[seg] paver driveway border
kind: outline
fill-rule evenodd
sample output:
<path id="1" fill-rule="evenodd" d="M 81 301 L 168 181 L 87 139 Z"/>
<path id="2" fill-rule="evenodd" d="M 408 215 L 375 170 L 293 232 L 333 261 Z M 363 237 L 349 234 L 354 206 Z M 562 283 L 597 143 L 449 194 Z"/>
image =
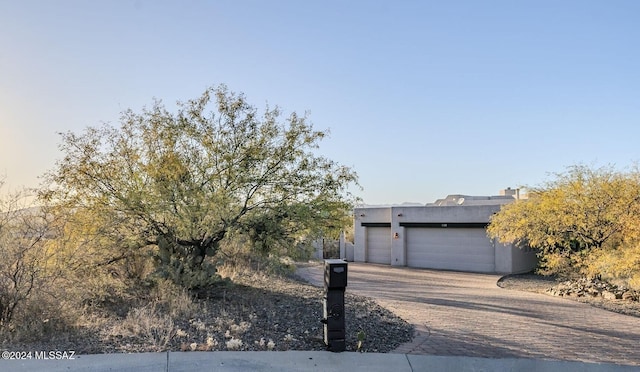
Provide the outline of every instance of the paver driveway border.
<path id="1" fill-rule="evenodd" d="M 582 303 L 546 295 L 502 289 L 496 285 L 500 275 L 444 271 L 349 262 L 347 291 L 373 298 L 380 304 L 416 327 L 416 336 L 413 341 L 400 346 L 395 353 L 493 358 L 528 358 L 605 363 L 640 366 L 640 318 L 614 313 Z M 314 285 L 323 286 L 323 266 L 318 264 L 299 268 L 298 274 Z"/>

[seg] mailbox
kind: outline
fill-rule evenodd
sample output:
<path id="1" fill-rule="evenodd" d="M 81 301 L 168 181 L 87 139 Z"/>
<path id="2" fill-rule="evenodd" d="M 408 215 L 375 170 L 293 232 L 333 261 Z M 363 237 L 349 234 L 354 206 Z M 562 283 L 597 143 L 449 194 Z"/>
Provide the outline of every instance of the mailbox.
<path id="1" fill-rule="evenodd" d="M 324 277 L 325 289 L 344 289 L 347 285 L 347 262 L 339 259 L 326 259 L 325 262 L 325 268 Z"/>
<path id="2" fill-rule="evenodd" d="M 329 259 L 325 260 L 324 283 L 323 313 L 324 333 L 324 341 L 328 349 L 335 352 L 340 352 L 345 350 L 345 339 L 346 337 L 344 295 L 347 284 L 347 262 L 337 259 Z"/>

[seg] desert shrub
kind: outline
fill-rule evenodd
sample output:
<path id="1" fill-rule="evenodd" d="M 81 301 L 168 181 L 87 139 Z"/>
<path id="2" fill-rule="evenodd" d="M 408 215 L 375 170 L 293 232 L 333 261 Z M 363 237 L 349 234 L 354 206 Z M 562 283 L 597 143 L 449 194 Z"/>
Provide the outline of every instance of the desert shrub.
<path id="1" fill-rule="evenodd" d="M 145 306 L 132 309 L 125 318 L 114 333 L 119 333 L 124 336 L 130 336 L 141 337 L 147 340 L 159 351 L 163 351 L 175 336 L 177 331 L 173 319 L 158 308 L 157 303 L 152 303 Z"/>
<path id="2" fill-rule="evenodd" d="M 160 280 L 170 280 L 179 285 L 190 290 L 200 290 L 213 287 L 222 280 L 218 273 L 215 265 L 207 258 L 204 262 L 196 267 L 185 265 L 183 261 L 178 258 L 170 257 L 167 261 L 160 265 L 155 275 Z"/>
<path id="3" fill-rule="evenodd" d="M 575 272 L 573 264 L 574 260 L 568 254 L 564 253 L 555 252 L 553 253 L 539 254 L 539 262 L 537 272 L 542 275 L 558 275 L 564 277 L 570 276 Z"/>
<path id="4" fill-rule="evenodd" d="M 585 266 L 584 273 L 591 276 L 600 276 L 604 279 L 610 281 L 635 289 L 640 290 L 640 242 L 622 244 L 614 249 L 600 249 L 592 251 L 587 259 L 587 263 Z"/>
<path id="5" fill-rule="evenodd" d="M 154 247 L 150 246 L 147 246 L 140 248 L 136 251 L 132 252 L 124 259 L 120 265 L 123 273 L 127 279 L 136 280 L 134 281 L 146 280 L 154 271 Z"/>
<path id="6" fill-rule="evenodd" d="M 197 308 L 187 290 L 189 285 L 180 286 L 168 280 L 152 276 L 155 268 L 153 245 L 146 244 L 127 232 L 116 228 L 112 222 L 120 218 L 117 214 L 109 214 L 83 209 L 75 209 L 62 206 L 50 207 L 44 200 L 37 208 L 28 203 L 30 194 L 20 192 L 0 197 L 0 339 L 7 341 L 29 342 L 53 338 L 83 327 L 92 327 L 107 317 L 130 318 L 128 322 L 139 322 L 144 329 L 144 319 L 154 319 L 161 329 L 149 329 L 147 337 L 153 337 L 159 348 L 165 343 L 162 329 L 168 329 L 166 317 L 170 320 L 180 317 L 190 317 Z M 209 279 L 194 278 L 199 284 Z M 152 308 L 143 308 L 152 303 Z"/>
<path id="7" fill-rule="evenodd" d="M 0 326 L 4 327 L 11 323 L 16 315 L 26 303 L 37 294 L 45 292 L 45 288 L 50 282 L 52 278 L 52 272 L 47 266 L 47 261 L 49 254 L 46 243 L 48 236 L 49 219 L 39 208 L 32 207 L 25 202 L 30 195 L 22 190 L 3 197 L 0 201 Z"/>
<path id="8" fill-rule="evenodd" d="M 174 319 L 181 318 L 192 318 L 198 309 L 198 305 L 194 302 L 193 295 L 186 289 L 177 285 L 169 280 L 158 280 L 152 288 L 149 300 L 157 305 L 155 306 L 164 313 Z"/>
<path id="9" fill-rule="evenodd" d="M 634 262 L 632 247 L 624 246 L 626 241 L 640 238 L 640 169 L 636 167 L 626 172 L 621 172 L 610 166 L 598 168 L 577 165 L 567 168 L 567 172 L 556 174 L 554 179 L 538 187 L 529 187 L 528 199 L 505 205 L 492 217 L 487 234 L 505 244 L 524 244 L 538 251 L 542 273 L 569 277 L 588 274 L 609 277 L 629 276 L 626 261 Z"/>
<path id="10" fill-rule="evenodd" d="M 124 316 L 117 321 L 111 324 L 108 333 L 111 337 L 135 337 L 144 339 L 158 351 L 165 350 L 173 339 L 181 333 L 176 325 L 177 320 L 193 318 L 200 309 L 193 296 L 188 290 L 167 279 L 144 283 L 139 286 L 136 298 L 130 298 L 127 304 L 129 306 Z"/>
<path id="11" fill-rule="evenodd" d="M 81 314 L 81 310 L 73 303 L 69 301 L 61 299 L 51 292 L 47 293 L 38 291 L 21 303 L 14 313 L 11 322 L 2 327 L 0 334 L 0 338 L 10 342 L 33 342 L 46 339 L 51 340 L 55 340 L 60 337 L 64 338 L 66 334 L 73 332 L 77 326 L 77 322 Z"/>
<path id="12" fill-rule="evenodd" d="M 31 205 L 29 192 L 22 190 L 3 195 L 0 199 L 0 333 L 3 340 L 22 341 L 31 341 L 51 337 L 74 326 L 78 315 L 78 309 L 74 296 L 69 296 L 68 289 L 72 288 L 64 278 L 64 268 L 52 242 L 56 236 L 55 217 L 45 208 Z"/>
<path id="13" fill-rule="evenodd" d="M 43 273 L 41 273 L 42 265 L 39 254 L 40 248 L 38 244 L 33 242 L 29 242 L 17 235 L 22 232 L 11 229 L 11 231 L 5 233 L 0 244 L 0 325 L 10 323 L 21 305 L 29 299 L 33 293 L 41 290 L 45 282 Z M 5 225 L 3 231 L 11 227 Z"/>
<path id="14" fill-rule="evenodd" d="M 245 236 L 239 235 L 225 242 L 216 256 L 218 271 L 222 277 L 233 279 L 238 275 L 252 275 L 257 272 L 267 275 L 279 275 L 284 276 L 292 274 L 295 270 L 295 262 L 290 256 L 280 256 L 274 253 L 270 253 L 264 254 L 253 249 Z"/>
<path id="15" fill-rule="evenodd" d="M 542 250 L 538 252 L 538 262 L 537 273 L 543 275 L 553 275 L 569 279 L 575 279 L 585 275 L 588 262 L 591 252 L 595 249 L 585 249 L 577 251 L 565 250 Z"/>

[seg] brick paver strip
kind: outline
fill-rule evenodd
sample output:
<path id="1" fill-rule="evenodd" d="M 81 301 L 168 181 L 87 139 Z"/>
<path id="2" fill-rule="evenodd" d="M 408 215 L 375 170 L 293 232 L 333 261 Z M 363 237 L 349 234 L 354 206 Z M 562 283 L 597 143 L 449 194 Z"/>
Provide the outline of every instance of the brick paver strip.
<path id="1" fill-rule="evenodd" d="M 627 365 L 640 365 L 640 318 L 614 313 L 574 301 L 545 295 L 500 289 L 496 284 L 500 276 L 480 274 L 416 269 L 349 262 L 347 291 L 374 298 L 379 303 L 416 327 L 416 336 L 413 341 L 402 345 L 395 351 L 399 353 L 503 358 L 512 357 L 612 363 Z M 322 285 L 322 266 L 313 266 L 301 269 L 299 273 L 317 285 Z"/>

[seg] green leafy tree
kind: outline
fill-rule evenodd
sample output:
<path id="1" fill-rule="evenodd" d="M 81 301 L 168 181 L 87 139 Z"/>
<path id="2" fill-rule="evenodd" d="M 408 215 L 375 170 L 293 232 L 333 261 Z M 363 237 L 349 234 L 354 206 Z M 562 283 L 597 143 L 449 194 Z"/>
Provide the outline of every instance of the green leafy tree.
<path id="1" fill-rule="evenodd" d="M 619 172 L 609 166 L 593 169 L 586 166 L 570 166 L 565 173 L 556 174 L 554 179 L 540 187 L 530 188 L 528 200 L 507 205 L 494 215 L 488 228 L 488 235 L 505 243 L 525 244 L 539 250 L 543 265 L 549 273 L 567 273 L 579 271 L 591 251 L 595 249 L 614 249 L 620 246 L 621 242 L 633 236 L 640 214 L 640 185 L 636 171 L 625 173 Z"/>
<path id="2" fill-rule="evenodd" d="M 313 203 L 297 203 L 266 211 L 258 214 L 254 214 L 245 220 L 240 227 L 240 231 L 246 235 L 255 251 L 263 254 L 274 253 L 296 257 L 305 252 L 296 252 L 291 250 L 299 247 L 298 243 L 318 238 L 338 238 L 341 231 L 351 223 L 351 213 L 340 204 L 329 200 L 325 197 L 317 198 Z"/>
<path id="3" fill-rule="evenodd" d="M 264 217 L 262 223 L 272 218 L 289 225 L 266 229 L 288 237 L 292 231 L 313 233 L 319 229 L 318 221 L 329 226 L 343 223 L 339 212 L 351 209 L 352 197 L 346 189 L 358 179 L 352 170 L 314 153 L 327 131 L 315 131 L 306 117 L 292 113 L 284 118 L 279 109 L 267 107 L 262 114 L 248 103 L 244 95 L 231 92 L 224 85 L 207 89 L 199 98 L 178 103 L 177 112 L 171 113 L 159 102 L 137 114 L 130 109 L 123 113 L 118 127 L 105 124 L 99 127 L 90 127 L 80 134 L 63 133 L 61 148 L 65 155 L 47 177 L 51 185 L 42 195 L 44 199 L 71 210 L 87 209 L 110 217 L 101 219 L 115 223 L 107 231 L 117 230 L 121 244 L 126 243 L 132 251 L 151 245 L 155 247 L 159 271 L 179 284 L 194 288 L 203 285 L 214 276 L 215 267 L 207 258 L 216 254 L 222 241 L 232 231 L 241 230 Z"/>

